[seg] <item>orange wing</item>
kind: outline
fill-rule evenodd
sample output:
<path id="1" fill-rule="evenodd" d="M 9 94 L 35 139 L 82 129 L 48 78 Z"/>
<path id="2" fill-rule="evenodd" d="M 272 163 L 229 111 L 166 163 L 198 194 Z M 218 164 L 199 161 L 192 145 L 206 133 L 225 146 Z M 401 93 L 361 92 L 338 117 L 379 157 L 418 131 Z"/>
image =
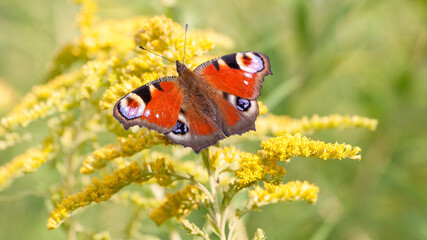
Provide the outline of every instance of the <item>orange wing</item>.
<path id="1" fill-rule="evenodd" d="M 113 115 L 123 124 L 125 129 L 135 125 L 143 126 L 164 133 L 170 132 L 174 127 L 177 122 L 183 96 L 183 92 L 178 83 L 177 77 L 164 77 L 144 85 L 136 89 L 125 96 L 118 101 L 115 106 Z"/>
<path id="2" fill-rule="evenodd" d="M 262 53 L 254 52 L 242 52 L 231 54 L 216 58 L 202 64 L 195 69 L 194 72 L 200 75 L 203 80 L 213 87 L 224 92 L 243 98 L 252 100 L 257 98 L 260 94 L 261 84 L 265 76 L 272 73 L 270 67 L 270 63 L 268 57 Z"/>

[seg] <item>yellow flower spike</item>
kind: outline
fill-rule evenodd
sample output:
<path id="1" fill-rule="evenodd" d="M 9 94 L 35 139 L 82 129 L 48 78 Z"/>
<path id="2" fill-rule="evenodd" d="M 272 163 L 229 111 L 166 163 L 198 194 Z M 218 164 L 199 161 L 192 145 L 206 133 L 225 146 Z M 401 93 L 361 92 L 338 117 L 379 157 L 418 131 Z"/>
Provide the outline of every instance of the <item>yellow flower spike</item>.
<path id="1" fill-rule="evenodd" d="M 112 196 L 124 187 L 132 183 L 138 183 L 145 182 L 152 178 L 153 174 L 147 169 L 142 167 L 136 162 L 132 162 L 131 164 L 123 168 L 115 170 L 113 173 L 101 180 L 94 178 L 89 186 L 81 192 L 75 195 L 71 195 L 65 198 L 58 204 L 56 208 L 51 214 L 47 225 L 48 229 L 54 229 L 56 228 L 77 209 L 88 206 L 93 202 L 99 203 L 100 202 L 109 200 Z"/>
<path id="2" fill-rule="evenodd" d="M 96 150 L 89 156 L 86 159 L 83 163 L 80 172 L 84 174 L 88 174 L 93 173 L 96 169 L 100 169 L 106 166 L 107 162 L 111 161 L 119 157 L 126 157 L 131 156 L 143 150 L 155 145 L 163 144 L 167 144 L 170 142 L 165 137 L 152 130 L 145 130 L 141 129 L 135 134 L 129 134 L 128 137 L 119 137 L 116 144 L 110 144 Z"/>
<path id="3" fill-rule="evenodd" d="M 328 128 L 352 128 L 357 127 L 366 128 L 372 131 L 376 129 L 378 122 L 376 119 L 372 119 L 364 117 L 356 116 L 358 115 L 351 116 L 347 115 L 343 116 L 336 114 L 327 116 L 321 117 L 317 116 L 319 115 L 314 115 L 310 118 L 304 117 L 300 120 L 301 126 L 301 131 L 314 130 L 318 130 Z"/>
<path id="4" fill-rule="evenodd" d="M 292 156 L 311 157 L 315 157 L 325 159 L 336 159 L 349 158 L 359 160 L 361 159 L 360 153 L 361 149 L 358 147 L 353 147 L 350 145 L 337 143 L 333 144 L 329 143 L 327 144 L 321 141 L 314 141 L 299 134 L 294 135 L 286 134 L 286 135 L 273 138 L 263 142 L 262 145 L 263 148 L 262 155 L 268 159 L 284 161 L 288 161 Z"/>
<path id="5" fill-rule="evenodd" d="M 249 196 L 252 202 L 250 208 L 254 209 L 262 206 L 267 204 L 278 203 L 276 202 L 287 201 L 304 200 L 309 203 L 313 203 L 317 201 L 318 194 L 319 188 L 316 186 L 305 181 L 303 182 L 297 181 L 293 181 L 285 184 L 276 185 L 268 183 L 264 183 L 264 187 L 256 186 L 254 190 L 249 190 Z"/>
<path id="6" fill-rule="evenodd" d="M 305 117 L 301 119 L 295 119 L 288 116 L 282 116 L 268 115 L 259 118 L 256 123 L 257 134 L 264 135 L 271 132 L 274 135 L 282 135 L 288 133 L 298 133 L 323 130 L 329 128 L 340 128 L 344 129 L 360 127 L 361 128 L 366 128 L 372 131 L 376 129 L 378 122 L 376 119 L 361 117 L 356 115 L 352 116 L 347 115 L 343 116 L 336 114 L 332 115 L 324 116 L 313 115 L 311 118 Z"/>
<path id="7" fill-rule="evenodd" d="M 161 158 L 157 158 L 155 163 L 151 163 L 150 166 L 150 170 L 151 168 L 153 172 L 155 172 L 154 178 L 155 178 L 157 183 L 162 186 L 166 186 L 171 184 L 173 180 L 171 176 L 167 173 L 175 173 L 175 171 L 173 165 L 169 163 L 167 164 L 164 157 L 159 157 Z"/>
<path id="8" fill-rule="evenodd" d="M 261 180 L 274 183 L 279 182 L 286 173 L 286 170 L 282 166 L 278 166 L 277 160 L 263 157 L 261 154 L 256 155 L 248 153 L 242 153 L 239 160 L 240 168 L 235 172 L 236 180 L 234 184 L 239 187 L 242 188 L 248 187 L 257 182 Z"/>
<path id="9" fill-rule="evenodd" d="M 16 144 L 23 142 L 27 142 L 31 140 L 32 138 L 32 137 L 31 133 L 17 134 L 19 133 L 13 132 L 11 133 L 5 133 L 3 137 L 5 139 L 0 140 L 0 150 L 4 150 Z M 1 133 L 0 135 L 1 137 Z"/>
<path id="10" fill-rule="evenodd" d="M 81 85 L 80 87 L 81 95 L 83 99 L 90 98 L 94 92 L 95 93 L 98 90 L 101 85 L 101 80 L 102 76 L 104 76 L 110 67 L 111 67 L 108 62 L 102 61 L 88 61 L 82 68 L 82 73 L 85 80 Z"/>
<path id="11" fill-rule="evenodd" d="M 52 144 L 47 138 L 43 146 L 31 148 L 22 154 L 16 157 L 10 161 L 0 167 L 0 189 L 2 189 L 8 185 L 11 180 L 23 174 L 35 171 L 39 167 L 46 162 L 49 158 L 54 149 Z"/>
<path id="12" fill-rule="evenodd" d="M 249 153 L 241 153 L 240 156 L 239 162 L 240 166 L 241 166 L 239 170 L 236 171 L 235 176 L 237 177 L 236 184 L 241 187 L 247 187 L 260 180 L 264 178 L 265 174 L 263 167 L 264 167 L 262 160 L 259 156 Z"/>
<path id="13" fill-rule="evenodd" d="M 165 221 L 173 217 L 181 218 L 187 216 L 193 210 L 197 208 L 202 205 L 204 206 L 208 204 L 208 197 L 203 193 L 198 190 L 195 186 L 191 185 L 187 185 L 185 188 L 172 194 L 167 194 L 166 198 L 162 204 L 157 208 L 152 211 L 149 216 L 156 224 L 161 225 Z"/>
<path id="14" fill-rule="evenodd" d="M 82 33 L 89 31 L 96 20 L 96 14 L 98 10 L 98 8 L 95 0 L 75 0 L 75 2 L 81 3 L 82 6 L 79 13 L 77 17 L 77 21 L 79 26 Z"/>
<path id="15" fill-rule="evenodd" d="M 210 163 L 210 167 L 214 170 L 224 171 L 225 170 L 237 170 L 239 167 L 239 163 L 241 151 L 237 150 L 236 150 L 234 146 L 230 146 L 232 147 L 225 147 L 221 149 L 214 151 L 211 152 L 209 157 Z"/>
<path id="16" fill-rule="evenodd" d="M 258 101 L 259 109 L 259 115 L 262 115 L 268 112 L 268 110 L 267 106 L 266 106 L 260 101 Z"/>
<path id="17" fill-rule="evenodd" d="M 57 112 L 65 111 L 68 107 L 74 103 L 79 96 L 73 92 L 73 86 L 79 85 L 82 79 L 81 74 L 77 72 L 66 74 L 57 77 L 46 84 L 34 87 L 31 93 L 27 94 L 18 105 L 1 120 L 1 126 L 6 129 L 10 130 L 19 126 L 26 126 L 33 121 L 43 118 Z"/>

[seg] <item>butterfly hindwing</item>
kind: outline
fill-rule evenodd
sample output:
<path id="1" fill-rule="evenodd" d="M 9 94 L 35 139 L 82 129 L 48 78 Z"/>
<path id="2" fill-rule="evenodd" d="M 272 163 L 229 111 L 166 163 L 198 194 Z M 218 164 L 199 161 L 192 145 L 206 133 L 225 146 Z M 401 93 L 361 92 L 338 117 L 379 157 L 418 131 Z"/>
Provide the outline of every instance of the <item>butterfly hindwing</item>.
<path id="1" fill-rule="evenodd" d="M 231 94 L 223 93 L 223 98 L 219 101 L 217 100 L 221 110 L 225 123 L 223 129 L 227 136 L 235 134 L 241 134 L 250 130 L 255 130 L 255 121 L 259 113 L 258 103 L 255 98 L 255 100 L 251 100 L 235 96 Z"/>
<path id="2" fill-rule="evenodd" d="M 178 117 L 178 121 L 174 129 L 165 135 L 173 142 L 185 146 L 190 147 L 197 153 L 199 153 L 201 149 L 214 144 L 224 137 L 223 133 L 221 131 L 215 122 L 209 117 L 201 113 L 198 109 L 194 109 L 194 104 L 183 104 L 183 108 L 186 110 L 181 110 Z"/>
<path id="3" fill-rule="evenodd" d="M 241 52 L 237 53 L 231 54 L 216 58 L 202 64 L 195 69 L 194 72 L 202 76 L 202 79 L 211 86 L 222 91 L 239 97 L 252 100 L 257 98 L 259 96 L 262 82 L 265 76 L 272 73 L 270 67 L 270 63 L 268 57 L 262 53 L 254 52 Z"/>
<path id="4" fill-rule="evenodd" d="M 177 77 L 164 77 L 144 85 L 129 93 L 118 101 L 115 106 L 113 115 L 124 125 L 125 129 L 135 125 L 143 126 L 157 131 L 161 133 L 166 133 L 171 131 L 174 127 L 178 119 L 179 110 L 180 110 L 183 97 L 183 92 L 179 84 Z"/>

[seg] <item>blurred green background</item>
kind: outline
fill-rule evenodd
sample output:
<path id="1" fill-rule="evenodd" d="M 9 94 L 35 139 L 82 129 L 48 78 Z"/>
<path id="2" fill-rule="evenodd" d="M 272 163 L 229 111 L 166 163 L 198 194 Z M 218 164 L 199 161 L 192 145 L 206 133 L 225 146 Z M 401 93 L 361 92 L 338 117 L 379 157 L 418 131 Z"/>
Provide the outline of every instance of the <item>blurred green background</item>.
<path id="1" fill-rule="evenodd" d="M 251 50 L 263 52 L 270 57 L 274 75 L 267 77 L 263 85 L 261 99 L 273 113 L 287 115 L 298 118 L 306 115 L 355 114 L 379 119 L 377 132 L 360 129 L 348 130 L 328 130 L 313 134 L 311 138 L 334 142 L 344 142 L 362 147 L 362 161 L 346 160 L 293 159 L 286 167 L 288 173 L 284 180 L 306 180 L 320 187 L 319 201 L 313 206 L 304 202 L 284 203 L 264 207 L 262 212 L 251 213 L 245 219 L 249 237 L 259 227 L 265 230 L 269 239 L 427 239 L 427 27 L 427 2 L 419 0 L 325 0 L 298 1 L 294 0 L 218 0 L 214 1 L 176 0 L 153 1 L 107 0 L 99 3 L 99 15 L 101 19 L 120 19 L 141 15 L 151 16 L 164 14 L 183 25 L 188 23 L 190 28 L 211 29 L 229 36 L 236 42 L 233 52 Z M 11 88 L 15 97 L 20 98 L 34 86 L 45 81 L 49 62 L 60 47 L 78 35 L 75 18 L 79 8 L 70 1 L 50 0 L 27 1 L 1 0 L 0 5 L 0 89 Z M 46 231 L 47 214 L 43 197 L 39 192 L 45 192 L 59 176 L 52 176 L 48 166 L 44 166 L 39 171 L 19 179 L 0 195 L 0 239 L 66 239 L 66 234 L 60 230 Z M 0 165 L 22 151 L 19 147 L 0 152 Z M 15 104 L 16 100 L 0 105 L 0 116 L 4 115 Z"/>

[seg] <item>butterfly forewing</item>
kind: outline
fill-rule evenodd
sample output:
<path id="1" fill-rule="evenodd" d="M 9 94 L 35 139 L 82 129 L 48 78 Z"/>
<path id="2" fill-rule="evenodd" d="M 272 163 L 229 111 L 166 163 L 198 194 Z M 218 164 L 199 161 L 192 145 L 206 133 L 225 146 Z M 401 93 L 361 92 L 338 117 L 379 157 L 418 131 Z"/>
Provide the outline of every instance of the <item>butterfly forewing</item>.
<path id="1" fill-rule="evenodd" d="M 240 52 L 219 57 L 202 64 L 195 69 L 194 72 L 200 74 L 205 82 L 217 89 L 230 94 L 247 99 L 255 99 L 259 96 L 262 82 L 266 75 L 271 74 L 270 63 L 268 57 L 262 53 L 254 52 Z"/>
<path id="2" fill-rule="evenodd" d="M 125 129 L 135 125 L 143 126 L 164 133 L 170 132 L 176 124 L 183 97 L 183 92 L 179 85 L 177 77 L 164 77 L 144 85 L 136 89 L 119 100 L 115 105 L 113 115 L 124 125 Z"/>

